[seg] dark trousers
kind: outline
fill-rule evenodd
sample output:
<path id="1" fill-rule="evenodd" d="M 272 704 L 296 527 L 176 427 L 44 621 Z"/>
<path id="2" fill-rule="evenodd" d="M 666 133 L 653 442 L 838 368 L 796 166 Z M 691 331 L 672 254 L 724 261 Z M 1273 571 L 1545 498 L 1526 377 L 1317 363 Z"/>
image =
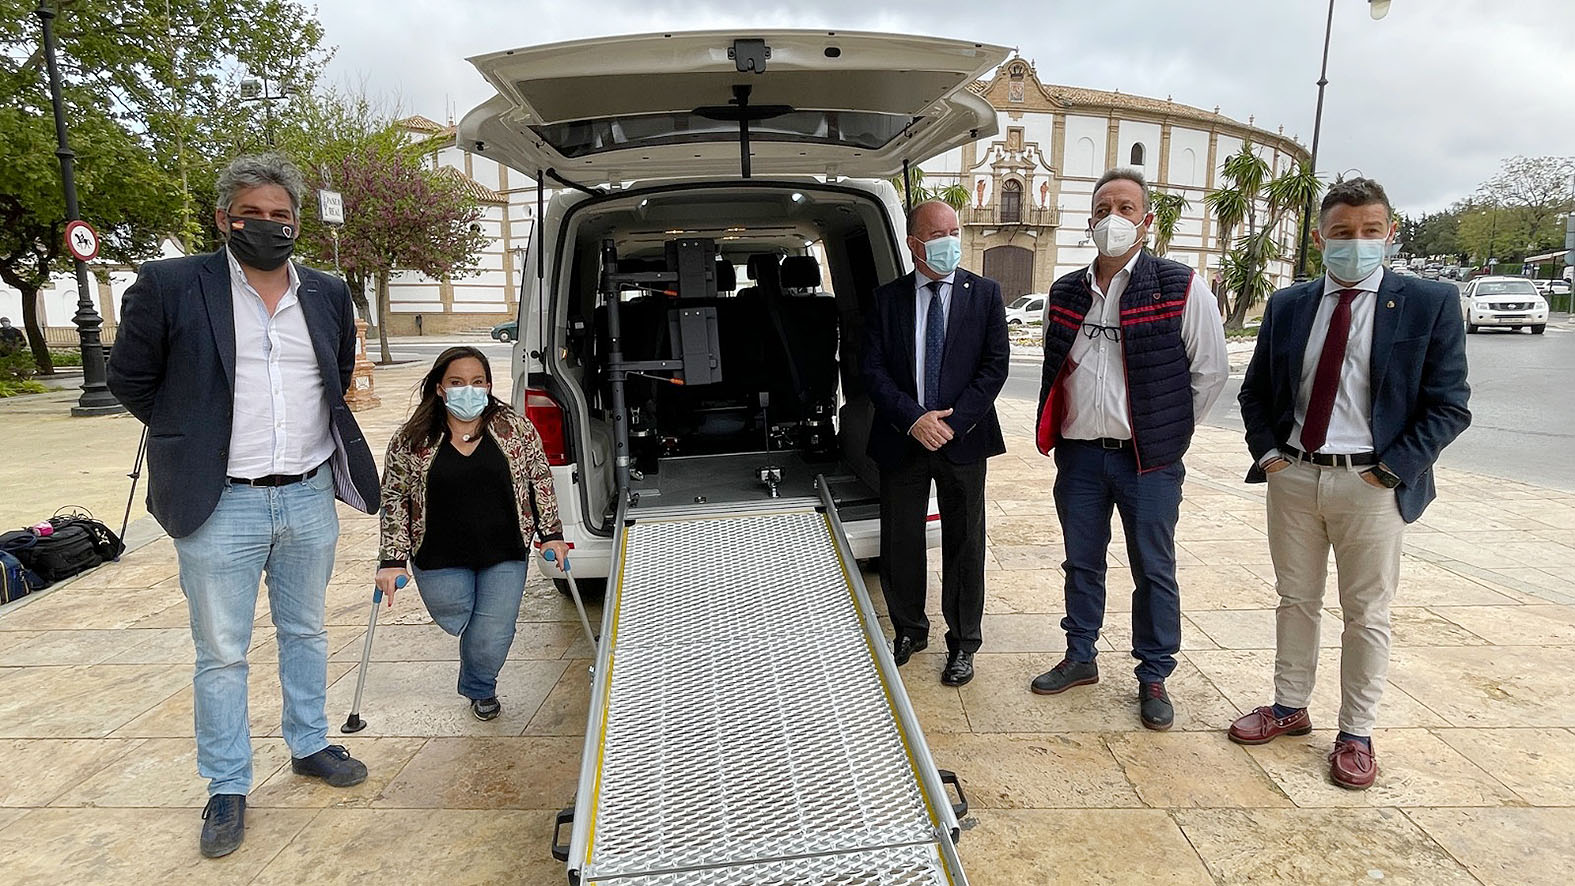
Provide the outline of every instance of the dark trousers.
<path id="1" fill-rule="evenodd" d="M 981 623 L 984 606 L 984 576 L 985 532 L 984 501 L 987 460 L 957 465 L 939 453 L 931 453 L 914 442 L 902 462 L 894 466 L 882 465 L 880 473 L 881 517 L 881 579 L 888 611 L 898 637 L 928 638 L 929 622 L 925 610 L 927 582 L 926 522 L 931 481 L 935 483 L 942 529 L 942 610 L 948 629 L 945 637 L 948 651 L 977 652 L 982 642 Z"/>
<path id="2" fill-rule="evenodd" d="M 1057 472 L 1054 489 L 1056 509 L 1064 535 L 1066 616 L 1060 624 L 1067 634 L 1069 660 L 1093 662 L 1105 611 L 1107 558 L 1113 508 L 1120 512 L 1134 584 L 1132 600 L 1133 657 L 1140 661 L 1135 670 L 1140 682 L 1164 681 L 1173 671 L 1180 645 L 1180 598 L 1176 575 L 1175 534 L 1185 470 L 1180 462 L 1140 475 L 1131 449 L 1105 450 L 1097 443 L 1064 439 L 1055 449 Z"/>

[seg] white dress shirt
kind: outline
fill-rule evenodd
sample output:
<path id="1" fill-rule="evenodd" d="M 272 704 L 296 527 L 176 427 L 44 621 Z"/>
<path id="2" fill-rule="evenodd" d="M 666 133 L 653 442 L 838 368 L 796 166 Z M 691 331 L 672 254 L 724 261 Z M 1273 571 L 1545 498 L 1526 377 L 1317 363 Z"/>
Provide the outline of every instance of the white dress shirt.
<path id="1" fill-rule="evenodd" d="M 227 472 L 229 476 L 250 479 L 276 474 L 302 474 L 325 463 L 335 452 L 324 383 L 298 295 L 300 280 L 293 263 L 289 263 L 289 288 L 270 316 L 260 295 L 249 283 L 235 257 L 227 250 L 236 341 L 233 417 Z"/>
<path id="2" fill-rule="evenodd" d="M 941 300 L 943 318 L 949 318 L 950 300 L 955 271 L 939 279 L 939 295 L 933 295 L 930 287 L 931 279 L 920 272 L 915 271 L 915 352 L 914 375 L 916 383 L 917 401 L 922 408 L 925 403 L 925 368 L 927 321 L 931 299 L 938 296 Z"/>
<path id="3" fill-rule="evenodd" d="M 1315 378 L 1332 317 L 1339 301 L 1339 293 L 1347 288 L 1361 291 L 1351 304 L 1351 324 L 1337 392 L 1324 444 L 1317 452 L 1333 454 L 1371 453 L 1374 449 L 1371 428 L 1371 360 L 1378 291 L 1385 273 L 1381 265 L 1371 275 L 1352 286 L 1346 286 L 1325 275 L 1324 293 L 1317 307 L 1304 354 L 1294 411 L 1295 423 L 1291 439 L 1298 448 L 1308 451 L 1302 440 L 1302 432 Z"/>
<path id="4" fill-rule="evenodd" d="M 1068 439 L 1092 440 L 1106 438 L 1126 440 L 1132 437 L 1123 342 L 1109 340 L 1104 332 L 1089 338 L 1085 329 L 1078 330 L 1068 357 L 1071 367 L 1065 383 L 1067 410 L 1061 433 Z M 1194 271 L 1181 315 L 1181 335 L 1190 366 L 1189 372 L 1195 422 L 1201 422 L 1219 396 L 1228 377 L 1226 343 L 1215 297 L 1201 276 Z M 1085 273 L 1094 300 L 1083 323 L 1109 327 L 1120 327 L 1120 304 L 1138 257 L 1143 254 L 1141 250 L 1112 278 L 1108 293 L 1100 290 L 1092 264 Z"/>

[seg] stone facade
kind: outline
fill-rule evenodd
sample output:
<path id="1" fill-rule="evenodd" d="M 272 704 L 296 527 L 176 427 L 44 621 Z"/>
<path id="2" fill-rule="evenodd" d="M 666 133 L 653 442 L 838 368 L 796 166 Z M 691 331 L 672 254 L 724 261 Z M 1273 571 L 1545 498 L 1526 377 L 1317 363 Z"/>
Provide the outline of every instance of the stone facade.
<path id="1" fill-rule="evenodd" d="M 1210 112 L 1166 100 L 1041 83 L 1030 61 L 1012 57 L 988 80 L 970 86 L 998 110 L 1000 132 L 922 164 L 927 188 L 961 184 L 970 195 L 970 205 L 961 212 L 965 265 L 1001 281 L 1005 297 L 1047 291 L 1053 279 L 1091 263 L 1096 253 L 1087 231 L 1094 183 L 1107 169 L 1130 166 L 1143 172 L 1155 190 L 1181 194 L 1189 201 L 1167 252 L 1169 258 L 1189 264 L 1211 278 L 1225 249 L 1217 224 L 1204 209 L 1203 196 L 1216 189 L 1223 162 L 1249 139 L 1277 176 L 1307 158 L 1307 151 L 1292 138 Z M 1277 232 L 1286 260 L 1275 262 L 1268 272 L 1276 287 L 1289 283 L 1297 234 L 1295 217 L 1283 219 Z M 1260 217 L 1269 209 L 1260 203 Z"/>

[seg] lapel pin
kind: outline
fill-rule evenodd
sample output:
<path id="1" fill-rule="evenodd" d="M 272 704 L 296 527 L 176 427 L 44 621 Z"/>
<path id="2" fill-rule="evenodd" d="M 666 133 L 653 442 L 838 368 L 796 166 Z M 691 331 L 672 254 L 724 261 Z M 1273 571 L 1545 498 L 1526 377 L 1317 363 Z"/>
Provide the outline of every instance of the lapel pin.
<path id="1" fill-rule="evenodd" d="M 1162 295 L 1160 292 L 1155 292 L 1152 297 L 1152 299 L 1157 301 L 1161 299 Z"/>
<path id="2" fill-rule="evenodd" d="M 1396 303 L 1392 300 L 1389 300 L 1386 305 L 1387 308 L 1394 308 Z"/>
<path id="3" fill-rule="evenodd" d="M 971 281 L 970 281 L 963 283 L 963 288 L 968 290 L 971 286 Z"/>

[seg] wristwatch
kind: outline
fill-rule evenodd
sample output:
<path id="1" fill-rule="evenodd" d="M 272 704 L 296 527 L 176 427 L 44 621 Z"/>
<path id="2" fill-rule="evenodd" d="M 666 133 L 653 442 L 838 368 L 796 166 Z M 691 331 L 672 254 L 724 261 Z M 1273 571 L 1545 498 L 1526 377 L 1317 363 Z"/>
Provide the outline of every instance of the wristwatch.
<path id="1" fill-rule="evenodd" d="M 1368 471 L 1385 489 L 1395 489 L 1401 482 L 1401 478 L 1381 463 L 1370 467 Z"/>

